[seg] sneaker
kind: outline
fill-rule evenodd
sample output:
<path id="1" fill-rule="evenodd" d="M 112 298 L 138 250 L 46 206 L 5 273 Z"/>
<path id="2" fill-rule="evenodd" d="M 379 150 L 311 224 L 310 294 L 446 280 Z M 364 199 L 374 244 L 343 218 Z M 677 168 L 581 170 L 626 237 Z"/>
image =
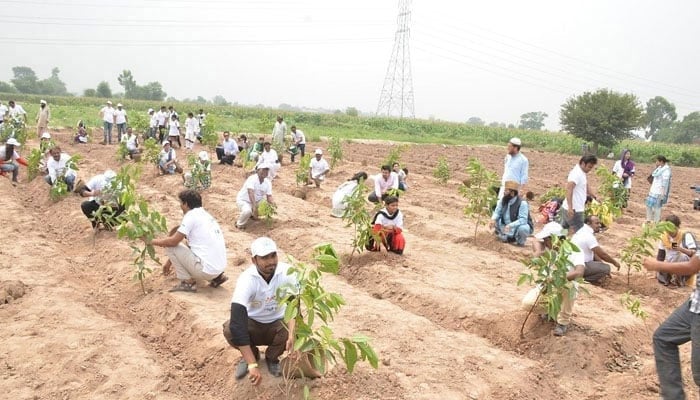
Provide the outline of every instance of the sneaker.
<path id="1" fill-rule="evenodd" d="M 234 376 L 236 380 L 240 380 L 248 374 L 248 365 L 246 361 L 242 358 L 238 363 L 235 369 Z"/>
<path id="2" fill-rule="evenodd" d="M 280 377 L 282 374 L 281 366 L 279 362 L 266 359 L 267 366 L 270 373 L 272 375 L 276 377 Z"/>
<path id="3" fill-rule="evenodd" d="M 209 286 L 213 288 L 217 288 L 222 284 L 228 280 L 229 278 L 222 273 L 218 276 L 210 281 Z"/>
<path id="4" fill-rule="evenodd" d="M 182 281 L 181 283 L 169 290 L 169 292 L 189 292 L 193 293 L 197 291 L 196 284 L 192 284 Z"/>
<path id="5" fill-rule="evenodd" d="M 553 331 L 554 336 L 564 336 L 567 330 L 567 325 L 557 324 Z"/>

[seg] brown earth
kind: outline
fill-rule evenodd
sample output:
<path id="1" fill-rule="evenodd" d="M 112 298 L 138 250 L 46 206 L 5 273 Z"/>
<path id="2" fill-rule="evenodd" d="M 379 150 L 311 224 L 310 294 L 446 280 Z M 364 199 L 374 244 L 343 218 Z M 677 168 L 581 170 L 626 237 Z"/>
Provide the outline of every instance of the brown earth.
<path id="1" fill-rule="evenodd" d="M 330 241 L 345 255 L 341 275 L 324 279 L 328 289 L 342 294 L 348 303 L 332 326 L 338 336 L 358 331 L 370 336 L 382 361 L 377 371 L 362 363 L 351 376 L 338 366 L 323 378 L 310 382 L 314 399 L 654 399 L 659 398 L 651 345 L 652 330 L 690 293 L 687 289 L 673 290 L 657 285 L 650 274 L 633 272 L 629 288 L 625 272 L 616 273 L 605 287 L 592 287 L 576 301 L 573 326 L 564 338 L 552 337 L 551 325 L 530 319 L 524 340 L 518 334 L 526 312 L 519 310 L 520 300 L 529 288 L 515 285 L 530 249 L 499 243 L 482 227 L 474 240 L 474 223 L 462 216 L 465 202 L 457 190 L 468 157 L 477 157 L 488 167 L 500 173 L 505 147 L 410 145 L 401 158 L 409 170 L 410 190 L 402 197 L 400 206 L 405 214 L 406 254 L 366 253 L 350 258 L 352 230 L 329 214 L 333 189 L 358 170 L 376 174 L 392 143 L 346 143 L 343 148 L 345 156 L 320 189 L 308 189 L 305 200 L 295 197 L 294 168 L 287 157 L 273 188 L 279 213 L 271 228 L 259 221 L 245 231 L 235 230 L 235 196 L 244 180 L 241 168 L 213 165 L 213 187 L 204 193 L 204 206 L 221 222 L 227 240 L 230 280 L 219 289 L 201 288 L 197 294 L 171 294 L 166 291 L 177 281 L 156 271 L 147 281 L 148 295 L 132 280 L 131 249 L 112 232 L 94 234 L 79 208 L 81 199 L 74 195 L 53 204 L 48 198 L 48 187 L 40 178 L 26 183 L 24 168 L 17 188 L 1 178 L 3 243 L 0 249 L 0 337 L 0 388 L 7 399 L 223 399 L 300 397 L 302 382 L 294 381 L 289 388 L 265 372 L 262 386 L 253 388 L 247 379 L 236 383 L 231 374 L 240 353 L 228 346 L 221 334 L 221 323 L 228 318 L 230 298 L 237 275 L 249 264 L 249 243 L 258 236 L 270 235 L 285 254 L 307 260 L 315 243 Z M 643 200 L 648 186 L 642 178 L 652 169 L 652 164 L 639 164 L 630 207 L 612 228 L 599 237 L 602 246 L 615 256 L 644 220 Z M 528 189 L 540 194 L 555 184 L 561 184 L 578 158 L 523 148 L 531 163 Z M 179 176 L 157 177 L 149 167 L 140 182 L 139 191 L 164 213 L 172 227 L 182 219 L 176 195 L 182 187 Z M 79 175 L 85 180 L 107 168 L 117 169 L 116 147 L 96 144 L 69 145 L 70 132 L 53 132 L 68 154 L 83 154 Z M 692 210 L 696 169 L 675 167 L 672 194 L 667 210 L 680 214 L 686 228 L 698 230 L 698 214 Z M 639 296 L 651 317 L 645 322 L 634 318 L 618 301 L 628 289 Z M 454 175 L 447 185 L 438 185 L 431 174 L 440 155 L 447 157 Z M 682 348 L 685 382 L 691 387 L 687 345 Z M 309 143 L 310 150 L 325 143 Z M 602 161 L 609 168 L 613 160 Z"/>

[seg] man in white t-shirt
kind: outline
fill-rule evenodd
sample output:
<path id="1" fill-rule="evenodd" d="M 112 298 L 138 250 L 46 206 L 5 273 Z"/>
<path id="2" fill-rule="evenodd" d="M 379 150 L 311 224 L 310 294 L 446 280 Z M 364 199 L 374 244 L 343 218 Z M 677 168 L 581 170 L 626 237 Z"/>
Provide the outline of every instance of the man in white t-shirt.
<path id="1" fill-rule="evenodd" d="M 392 171 L 391 165 L 385 165 L 381 167 L 381 173 L 374 176 L 374 191 L 369 194 L 368 198 L 369 202 L 378 203 L 381 199 L 382 201 L 386 198 L 388 189 L 398 189 L 399 181 L 398 175 Z"/>
<path id="2" fill-rule="evenodd" d="M 166 126 L 169 118 L 169 114 L 165 106 L 161 106 L 160 111 L 156 112 L 157 123 L 158 131 L 158 137 L 159 143 L 163 141 L 165 136 Z"/>
<path id="3" fill-rule="evenodd" d="M 264 142 L 263 146 L 263 150 L 258 157 L 256 166 L 267 164 L 269 167 L 269 173 L 268 177 L 271 182 L 275 178 L 277 173 L 281 166 L 279 162 L 279 158 L 277 153 L 275 149 L 273 149 L 270 142 Z"/>
<path id="4" fill-rule="evenodd" d="M 583 227 L 576 232 L 571 238 L 571 242 L 575 244 L 580 249 L 583 254 L 585 266 L 583 279 L 594 284 L 599 284 L 610 275 L 611 266 L 602 261 L 606 261 L 612 264 L 619 270 L 620 264 L 607 253 L 599 244 L 594 234 L 601 232 L 601 224 L 599 218 L 593 214 L 585 218 Z"/>
<path id="5" fill-rule="evenodd" d="M 156 115 L 155 111 L 151 108 L 148 109 L 149 121 L 149 135 L 147 135 L 151 138 L 156 138 L 156 131 L 158 127 L 158 118 Z"/>
<path id="6" fill-rule="evenodd" d="M 295 158 L 297 152 L 300 153 L 301 157 L 304 157 L 305 153 L 305 145 L 306 143 L 305 138 L 305 134 L 294 125 L 292 125 L 290 129 L 291 129 L 292 139 L 297 151 L 296 152 L 291 152 L 291 161 L 294 162 Z"/>
<path id="7" fill-rule="evenodd" d="M 8 103 L 9 106 L 8 111 L 8 115 L 10 118 L 14 118 L 21 119 L 26 125 L 27 121 L 27 114 L 26 112 L 21 105 L 17 104 L 16 104 L 14 100 L 10 100 Z"/>
<path id="8" fill-rule="evenodd" d="M 76 172 L 67 164 L 71 157 L 67 154 L 62 152 L 60 146 L 55 146 L 50 151 L 51 156 L 47 161 L 47 169 L 48 173 L 44 179 L 50 185 L 54 185 L 59 179 L 66 183 L 69 192 L 73 191 L 76 177 Z"/>
<path id="9" fill-rule="evenodd" d="M 115 119 L 115 123 L 117 127 L 118 135 L 118 140 L 121 141 L 122 137 L 126 132 L 126 128 L 128 121 L 127 111 L 123 109 L 123 105 L 121 103 L 117 103 L 117 108 L 114 112 Z"/>
<path id="10" fill-rule="evenodd" d="M 256 173 L 247 178 L 237 196 L 236 200 L 240 213 L 239 217 L 236 224 L 236 228 L 243 229 L 250 218 L 257 219 L 258 215 L 258 205 L 261 200 L 266 199 L 269 203 L 274 205 L 272 197 L 272 183 L 267 177 L 269 173 L 270 164 L 261 164 L 256 169 Z"/>
<path id="11" fill-rule="evenodd" d="M 91 178 L 88 183 L 77 189 L 81 197 L 89 197 L 89 199 L 81 203 L 81 209 L 84 214 L 91 222 L 93 229 L 99 229 L 101 224 L 106 229 L 111 229 L 116 218 L 125 211 L 124 207 L 119 201 L 119 193 L 113 193 L 116 191 L 110 189 L 112 180 L 116 177 L 116 173 L 111 170 L 106 170 L 103 174 L 99 174 Z M 111 206 L 111 210 L 106 210 L 98 216 L 94 214 L 103 205 Z"/>
<path id="12" fill-rule="evenodd" d="M 259 345 L 267 346 L 265 357 L 268 370 L 272 376 L 278 377 L 282 375 L 279 358 L 285 350 L 292 351 L 295 337 L 295 320 L 291 319 L 286 327 L 283 321 L 286 307 L 278 301 L 285 295 L 299 293 L 299 282 L 294 274 L 288 275 L 289 265 L 283 262 L 278 262 L 277 247 L 274 241 L 267 237 L 260 237 L 251 244 L 252 264 L 238 276 L 231 302 L 230 319 L 223 324 L 223 334 L 230 345 L 237 348 L 243 355 L 235 370 L 235 379 L 241 379 L 250 372 L 250 382 L 255 386 L 260 384 L 262 377 L 257 362 L 260 358 Z"/>
<path id="13" fill-rule="evenodd" d="M 166 254 L 169 260 L 175 268 L 177 278 L 181 280 L 180 284 L 174 287 L 169 291 L 197 292 L 196 280 L 208 280 L 211 287 L 218 287 L 228 279 L 224 274 L 227 263 L 226 247 L 222 230 L 213 216 L 203 209 L 201 196 L 196 190 L 183 190 L 178 196 L 184 216 L 179 227 L 172 230 L 167 238 L 153 240 L 145 243 L 166 248 Z M 169 273 L 169 265 L 165 264 L 163 273 Z M 186 237 L 188 246 L 180 244 Z"/>
<path id="14" fill-rule="evenodd" d="M 104 129 L 103 133 L 104 139 L 102 144 L 111 144 L 111 133 L 115 119 L 115 110 L 112 106 L 112 101 L 107 101 L 105 106 L 100 110 L 99 114 L 103 121 Z"/>
<path id="15" fill-rule="evenodd" d="M 319 148 L 315 150 L 315 157 L 311 160 L 310 165 L 309 175 L 310 179 L 315 185 L 318 189 L 320 187 L 320 183 L 324 180 L 326 174 L 330 169 L 329 165 L 323 157 L 323 151 Z"/>
<path id="16" fill-rule="evenodd" d="M 584 225 L 584 211 L 587 195 L 593 195 L 587 183 L 587 175 L 596 165 L 598 161 L 596 155 L 588 155 L 581 157 L 579 162 L 570 172 L 567 178 L 566 191 L 566 197 L 559 212 L 559 223 L 572 234 L 579 230 Z"/>

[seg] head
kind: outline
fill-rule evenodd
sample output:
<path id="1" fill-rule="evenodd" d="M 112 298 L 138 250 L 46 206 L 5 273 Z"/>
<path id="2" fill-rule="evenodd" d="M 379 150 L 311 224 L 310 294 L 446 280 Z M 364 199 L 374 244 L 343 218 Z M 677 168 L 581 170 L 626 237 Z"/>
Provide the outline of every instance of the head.
<path id="1" fill-rule="evenodd" d="M 398 197 L 392 196 L 387 196 L 384 201 L 385 205 L 385 207 L 389 213 L 393 215 L 398 209 L 399 205 L 399 201 Z"/>
<path id="2" fill-rule="evenodd" d="M 353 180 L 359 182 L 362 180 L 363 181 L 365 181 L 368 177 L 367 173 L 363 171 L 361 171 L 357 173 L 353 175 L 354 176 L 350 179 L 348 180 L 352 181 Z"/>
<path id="3" fill-rule="evenodd" d="M 550 222 L 545 224 L 541 230 L 534 235 L 535 239 L 542 242 L 546 248 L 551 249 L 553 248 L 553 244 L 551 239 L 552 235 L 559 237 L 559 238 L 566 237 L 566 231 L 559 223 L 555 222 Z"/>
<path id="4" fill-rule="evenodd" d="M 267 237 L 260 237 L 251 244 L 252 263 L 256 266 L 258 273 L 265 278 L 269 278 L 275 273 L 278 261 L 277 251 L 277 247 L 274 241 Z"/>
<path id="5" fill-rule="evenodd" d="M 629 149 L 623 149 L 621 152 L 620 160 L 624 162 L 629 161 L 631 158 L 631 153 Z"/>
<path id="6" fill-rule="evenodd" d="M 133 133 L 133 129 L 130 127 L 128 127 L 126 133 L 127 131 L 127 133 L 130 137 Z"/>
<path id="7" fill-rule="evenodd" d="M 107 101 L 106 104 L 106 106 L 110 108 L 112 107 L 112 103 L 111 101 Z"/>
<path id="8" fill-rule="evenodd" d="M 192 112 L 190 112 L 187 114 L 188 118 L 193 118 L 194 116 Z"/>
<path id="9" fill-rule="evenodd" d="M 265 139 L 265 138 L 261 136 L 260 138 L 259 136 L 258 142 L 260 143 L 264 143 Z"/>
<path id="10" fill-rule="evenodd" d="M 266 151 L 270 151 L 271 147 L 271 143 L 269 142 L 264 142 L 263 145 L 264 150 Z"/>
<path id="11" fill-rule="evenodd" d="M 199 109 L 198 113 L 201 114 L 203 114 L 204 113 L 203 109 Z"/>
<path id="12" fill-rule="evenodd" d="M 393 162 L 392 169 L 394 172 L 398 172 L 400 169 L 400 164 L 397 162 L 395 162 L 394 164 Z"/>
<path id="13" fill-rule="evenodd" d="M 262 181 L 268 176 L 269 172 L 269 165 L 266 164 L 262 164 L 256 169 L 256 173 L 258 177 L 260 182 L 264 182 Z"/>
<path id="14" fill-rule="evenodd" d="M 55 146 L 50 150 L 50 154 L 52 158 L 56 161 L 59 161 L 60 159 L 61 154 L 62 150 L 61 150 L 60 146 Z"/>
<path id="15" fill-rule="evenodd" d="M 78 124 L 78 128 L 83 128 L 84 126 L 84 122 L 81 120 L 79 120 Z"/>
<path id="16" fill-rule="evenodd" d="M 508 154 L 513 155 L 517 154 L 520 151 L 522 143 L 520 139 L 516 137 L 512 137 L 508 143 L 507 150 L 508 148 Z"/>
<path id="17" fill-rule="evenodd" d="M 656 161 L 656 165 L 659 166 L 667 165 L 668 161 L 666 157 L 662 155 L 658 155 L 655 159 Z"/>
<path id="18" fill-rule="evenodd" d="M 594 233 L 598 233 L 601 231 L 602 227 L 599 217 L 598 217 L 594 215 L 589 215 L 584 218 L 584 223 L 589 226 L 593 229 Z"/>
<path id="19" fill-rule="evenodd" d="M 209 161 L 209 155 L 207 151 L 203 150 L 198 153 L 198 157 L 200 161 L 204 162 Z"/>
<path id="20" fill-rule="evenodd" d="M 177 116 L 173 113 L 171 116 L 171 120 L 175 121 L 177 118 Z"/>
<path id="21" fill-rule="evenodd" d="M 14 100 L 10 100 L 8 103 L 8 105 L 10 108 L 14 108 L 15 106 L 15 102 Z"/>
<path id="22" fill-rule="evenodd" d="M 535 198 L 535 194 L 531 191 L 527 191 L 526 193 L 526 197 L 527 201 L 533 201 Z"/>
<path id="23" fill-rule="evenodd" d="M 389 178 L 391 173 L 391 166 L 389 165 L 383 165 L 381 168 L 381 174 L 382 176 L 385 180 Z"/>
<path id="24" fill-rule="evenodd" d="M 51 140 L 51 136 L 49 132 L 43 132 L 41 136 L 41 141 L 49 141 Z"/>
<path id="25" fill-rule="evenodd" d="M 171 113 L 174 109 L 174 108 L 172 105 L 168 107 L 168 109 Z"/>
<path id="26" fill-rule="evenodd" d="M 9 138 L 11 139 L 8 139 L 5 145 L 5 161 L 12 159 L 15 149 L 20 146 L 19 142 L 14 138 Z"/>
<path id="27" fill-rule="evenodd" d="M 323 153 L 322 149 L 318 148 L 317 148 L 314 153 L 316 160 L 321 160 Z"/>
<path id="28" fill-rule="evenodd" d="M 165 112 L 166 110 L 166 106 L 161 106 L 161 109 L 160 107 L 161 112 Z"/>
<path id="29" fill-rule="evenodd" d="M 403 169 L 402 167 L 402 170 L 405 174 L 406 175 L 410 174 L 409 173 L 409 172 L 408 168 L 404 167 Z"/>
<path id="30" fill-rule="evenodd" d="M 276 122 L 281 122 L 283 121 L 283 117 L 281 116 L 277 116 L 276 120 L 278 121 Z"/>
<path id="31" fill-rule="evenodd" d="M 47 102 L 45 100 L 41 100 L 40 102 L 40 106 L 41 108 L 45 108 L 47 106 Z"/>
<path id="32" fill-rule="evenodd" d="M 295 125 L 292 125 L 291 128 L 290 128 L 293 133 L 296 133 L 296 129 L 297 129 Z"/>
<path id="33" fill-rule="evenodd" d="M 664 219 L 664 221 L 667 221 L 672 223 L 674 227 L 674 229 L 667 232 L 671 236 L 675 236 L 681 224 L 679 217 L 673 214 L 668 214 Z"/>
<path id="34" fill-rule="evenodd" d="M 151 115 L 155 114 L 154 113 L 154 110 L 151 108 L 148 109 L 148 114 Z"/>
<path id="35" fill-rule="evenodd" d="M 239 139 L 243 142 L 247 142 L 247 136 L 243 134 L 242 133 L 239 137 Z"/>
<path id="36" fill-rule="evenodd" d="M 117 108 L 120 110 L 122 110 L 123 105 L 120 103 L 118 103 Z"/>
<path id="37" fill-rule="evenodd" d="M 179 193 L 178 196 L 181 204 L 180 205 L 183 212 L 184 213 L 196 208 L 202 207 L 202 202 L 201 195 L 196 190 L 184 190 Z"/>
<path id="38" fill-rule="evenodd" d="M 230 132 L 229 131 L 225 131 L 224 130 L 223 135 L 224 140 L 229 140 L 230 136 Z"/>
<path id="39" fill-rule="evenodd" d="M 586 155 L 580 158 L 579 164 L 580 168 L 586 173 L 589 173 L 596 166 L 598 161 L 596 156 L 594 155 Z"/>
<path id="40" fill-rule="evenodd" d="M 171 148 L 170 142 L 166 140 L 162 145 L 163 149 L 165 152 L 169 152 Z"/>

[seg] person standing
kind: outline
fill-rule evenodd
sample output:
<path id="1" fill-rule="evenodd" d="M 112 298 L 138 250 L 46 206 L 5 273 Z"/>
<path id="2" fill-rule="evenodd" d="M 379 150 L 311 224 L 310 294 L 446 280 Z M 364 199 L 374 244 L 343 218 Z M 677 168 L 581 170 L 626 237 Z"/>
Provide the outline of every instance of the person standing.
<path id="1" fill-rule="evenodd" d="M 182 148 L 180 138 L 180 125 L 178 119 L 177 114 L 173 113 L 170 118 L 169 127 L 168 139 L 173 147 L 174 141 L 177 140 L 178 145 L 178 149 Z"/>
<path id="2" fill-rule="evenodd" d="M 331 169 L 328 163 L 323 157 L 323 151 L 319 148 L 315 150 L 315 157 L 311 161 L 309 170 L 309 174 L 310 182 L 313 182 L 318 189 L 321 183 L 324 179 L 326 174 Z"/>
<path id="3" fill-rule="evenodd" d="M 3 104 L 1 100 L 0 102 L 0 125 L 1 127 L 4 122 L 4 120 L 6 116 L 8 113 L 8 107 Z"/>
<path id="4" fill-rule="evenodd" d="M 272 194 L 272 183 L 267 177 L 269 173 L 270 164 L 262 164 L 257 167 L 255 174 L 248 177 L 238 194 L 236 199 L 240 214 L 236 224 L 237 229 L 244 229 L 247 223 L 250 218 L 258 219 L 258 205 L 261 200 L 266 199 L 269 204 L 274 205 Z"/>
<path id="5" fill-rule="evenodd" d="M 504 170 L 501 181 L 501 186 L 499 190 L 498 197 L 499 201 L 503 197 L 505 189 L 504 185 L 506 181 L 515 181 L 518 185 L 518 190 L 520 193 L 524 193 L 524 186 L 528 181 L 529 160 L 520 152 L 522 144 L 520 139 L 516 137 L 512 137 L 508 143 L 507 148 L 507 154 L 504 160 Z"/>
<path id="6" fill-rule="evenodd" d="M 295 274 L 289 274 L 290 264 L 278 261 L 277 246 L 273 240 L 267 237 L 259 237 L 251 243 L 252 265 L 239 275 L 231 301 L 230 318 L 223 325 L 223 334 L 229 344 L 239 350 L 242 356 L 236 367 L 234 375 L 237 381 L 250 373 L 250 381 L 255 387 L 263 381 L 257 361 L 260 359 L 260 352 L 257 346 L 267 346 L 265 356 L 268 372 L 275 377 L 283 375 L 279 360 L 285 350 L 291 352 L 293 348 L 295 335 L 295 319 L 291 319 L 288 324 L 284 324 L 285 305 L 278 302 L 279 297 L 299 292 L 299 284 Z"/>
<path id="7" fill-rule="evenodd" d="M 37 127 L 37 137 L 40 138 L 44 131 L 47 131 L 50 118 L 50 110 L 45 100 L 40 100 L 40 108 L 38 111 L 36 119 Z"/>
<path id="8" fill-rule="evenodd" d="M 672 174 L 667 158 L 661 154 L 656 157 L 656 168 L 649 177 L 651 180 L 651 186 L 646 201 L 646 221 L 657 223 L 660 221 L 662 208 L 668 201 L 670 190 Z"/>
<path id="9" fill-rule="evenodd" d="M 186 150 L 192 151 L 193 150 L 197 132 L 199 131 L 199 123 L 192 112 L 188 112 L 185 124 L 185 146 Z"/>
<path id="10" fill-rule="evenodd" d="M 627 193 L 627 198 L 628 200 L 631 191 L 632 183 L 632 178 L 635 174 L 635 163 L 631 159 L 631 152 L 627 149 L 623 149 L 621 153 L 620 159 L 616 161 L 613 167 L 612 171 L 620 180 Z M 625 208 L 627 202 L 625 200 Z"/>
<path id="11" fill-rule="evenodd" d="M 695 385 L 700 387 L 700 278 L 695 282 L 695 287 L 688 300 L 684 301 L 656 330 L 653 335 L 653 344 L 656 369 L 660 385 L 660 394 L 662 399 L 686 399 L 683 387 L 679 350 L 680 345 L 691 342 L 690 354 L 691 358 L 690 362 Z M 684 276 L 696 274 L 700 269 L 700 259 L 695 254 L 686 262 L 671 262 L 659 261 L 650 257 L 644 258 L 643 265 L 648 271 L 665 273 Z"/>
<path id="12" fill-rule="evenodd" d="M 149 122 L 149 133 L 148 137 L 151 138 L 156 138 L 156 132 L 158 128 L 158 118 L 156 114 L 152 108 L 148 108 Z"/>
<path id="13" fill-rule="evenodd" d="M 181 282 L 169 291 L 197 292 L 197 280 L 204 280 L 209 281 L 209 286 L 217 287 L 229 279 L 224 274 L 227 264 L 227 255 L 224 237 L 221 229 L 214 217 L 202 208 L 202 201 L 201 196 L 196 190 L 182 190 L 178 195 L 181 209 L 184 215 L 179 227 L 172 229 L 168 237 L 144 242 L 151 245 L 165 248 L 168 259 L 175 267 L 176 276 Z M 188 246 L 180 244 L 186 237 Z M 164 274 L 170 272 L 164 268 Z"/>
<path id="14" fill-rule="evenodd" d="M 587 175 L 596 165 L 598 161 L 596 155 L 587 155 L 580 158 L 579 163 L 572 168 L 567 178 L 566 191 L 566 196 L 559 212 L 559 222 L 565 229 L 569 229 L 571 234 L 579 230 L 584 224 L 584 211 L 587 196 L 592 194 L 587 183 Z"/>
<path id="15" fill-rule="evenodd" d="M 203 110 L 204 109 L 199 109 L 198 116 L 197 114 L 197 119 L 199 124 L 199 128 L 197 132 L 197 138 L 200 142 L 201 144 L 202 140 L 202 132 L 204 131 L 206 124 L 206 115 Z"/>
<path id="16" fill-rule="evenodd" d="M 305 134 L 294 125 L 292 125 L 290 129 L 291 129 L 293 142 L 301 156 L 303 158 L 305 154 L 305 145 L 306 143 L 305 138 Z M 294 162 L 295 157 L 297 152 L 291 152 L 291 162 Z"/>
<path id="17" fill-rule="evenodd" d="M 284 141 L 286 134 L 287 128 L 286 124 L 283 120 L 283 116 L 277 116 L 277 119 L 273 129 L 272 136 L 272 143 L 274 143 L 276 147 L 280 148 L 284 148 Z"/>
<path id="18" fill-rule="evenodd" d="M 128 123 L 128 118 L 127 113 L 122 104 L 118 102 L 117 108 L 114 112 L 115 118 L 115 123 L 117 128 L 118 134 L 118 141 L 121 142 L 123 136 L 126 132 L 126 127 Z"/>
<path id="19" fill-rule="evenodd" d="M 99 114 L 103 121 L 104 128 L 104 132 L 103 134 L 104 138 L 102 144 L 111 144 L 111 136 L 112 130 L 115 120 L 115 110 L 112 106 L 112 101 L 107 101 L 105 106 L 101 109 Z"/>
<path id="20" fill-rule="evenodd" d="M 164 141 L 165 136 L 166 126 L 169 116 L 168 112 L 165 106 L 161 106 L 160 110 L 156 114 L 158 130 L 158 139 L 159 143 Z"/>

